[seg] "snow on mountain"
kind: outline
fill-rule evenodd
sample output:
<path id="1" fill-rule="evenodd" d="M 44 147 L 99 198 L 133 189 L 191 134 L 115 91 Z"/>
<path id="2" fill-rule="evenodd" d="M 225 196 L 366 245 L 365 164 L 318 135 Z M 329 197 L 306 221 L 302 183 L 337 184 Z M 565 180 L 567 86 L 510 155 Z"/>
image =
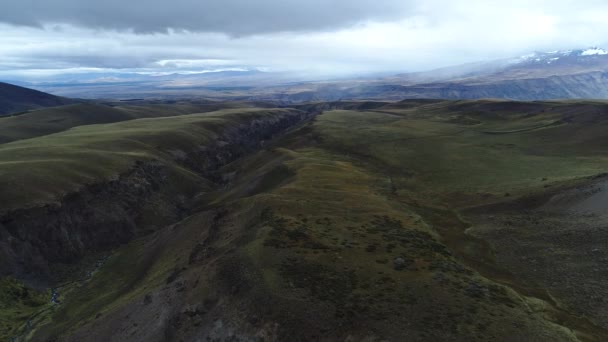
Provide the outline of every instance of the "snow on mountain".
<path id="1" fill-rule="evenodd" d="M 511 60 L 509 64 L 532 63 L 552 64 L 560 60 L 560 59 L 569 58 L 569 59 L 582 57 L 583 58 L 599 56 L 608 55 L 608 51 L 602 48 L 592 47 L 587 49 L 554 51 L 546 52 L 537 52 L 519 57 Z"/>
<path id="2" fill-rule="evenodd" d="M 582 56 L 601 55 L 607 55 L 608 53 L 608 51 L 605 50 L 601 48 L 594 47 L 583 51 L 580 55 Z"/>

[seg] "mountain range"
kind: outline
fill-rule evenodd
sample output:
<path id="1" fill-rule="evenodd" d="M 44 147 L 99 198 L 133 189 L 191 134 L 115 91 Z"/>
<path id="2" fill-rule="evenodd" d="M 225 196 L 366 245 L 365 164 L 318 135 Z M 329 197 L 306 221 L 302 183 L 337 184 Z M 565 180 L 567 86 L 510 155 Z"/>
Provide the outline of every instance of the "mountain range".
<path id="1" fill-rule="evenodd" d="M 394 76 L 359 82 L 317 83 L 317 89 L 309 89 L 307 100 L 329 100 L 346 99 L 391 100 L 428 98 L 447 99 L 470 99 L 493 98 L 522 100 L 576 99 L 585 98 L 608 99 L 608 51 L 598 48 L 591 48 L 579 50 L 538 52 L 520 57 L 468 64 L 415 73 L 398 74 Z M 295 92 L 288 98 L 301 97 L 305 92 Z"/>
<path id="2" fill-rule="evenodd" d="M 64 96 L 88 98 L 105 98 L 122 99 L 144 97 L 169 98 L 192 96 L 220 100 L 265 100 L 288 104 L 309 101 L 366 100 L 394 100 L 428 98 L 464 99 L 496 98 L 518 100 L 575 99 L 583 98 L 608 99 L 608 51 L 601 48 L 592 47 L 587 49 L 544 52 L 537 52 L 513 58 L 471 63 L 421 72 L 396 74 L 389 76 L 334 80 L 314 80 L 284 73 L 255 70 L 225 70 L 213 72 L 197 72 L 165 74 L 160 75 L 116 73 L 75 75 L 65 75 L 57 79 L 40 82 L 21 82 L 22 85 Z"/>

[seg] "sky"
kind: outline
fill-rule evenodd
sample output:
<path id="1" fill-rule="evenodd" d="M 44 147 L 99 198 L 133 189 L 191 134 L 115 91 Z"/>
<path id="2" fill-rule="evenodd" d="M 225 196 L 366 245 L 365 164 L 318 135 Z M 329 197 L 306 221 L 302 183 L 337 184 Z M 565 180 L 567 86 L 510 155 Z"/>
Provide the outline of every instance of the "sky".
<path id="1" fill-rule="evenodd" d="M 83 74 L 126 73 L 156 75 L 224 70 L 255 70 L 285 72 L 324 78 L 419 71 L 471 62 L 518 56 L 532 52 L 582 48 L 593 46 L 608 47 L 608 0 L 507 0 L 503 1 L 475 0 L 170 0 L 0 0 L 0 80 L 57 78 L 65 74 Z"/>

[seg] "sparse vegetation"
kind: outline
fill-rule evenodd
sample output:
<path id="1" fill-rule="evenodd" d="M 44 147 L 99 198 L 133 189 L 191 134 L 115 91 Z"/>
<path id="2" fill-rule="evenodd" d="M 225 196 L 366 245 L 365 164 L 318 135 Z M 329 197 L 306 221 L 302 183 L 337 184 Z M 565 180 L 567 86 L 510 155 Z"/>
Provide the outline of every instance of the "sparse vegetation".
<path id="1" fill-rule="evenodd" d="M 262 335 L 269 339 L 294 340 L 344 339 L 348 337 L 395 340 L 495 340 L 510 336 L 513 340 L 602 341 L 608 334 L 596 316 L 583 317 L 574 309 L 577 301 L 561 306 L 565 293 L 537 286 L 527 272 L 524 279 L 508 270 L 496 243 L 503 232 L 517 229 L 520 220 L 499 231 L 488 228 L 477 235 L 468 234 L 479 217 L 521 201 L 541 205 L 548 190 L 580 184 L 608 169 L 608 144 L 603 144 L 608 123 L 594 104 L 561 102 L 547 103 L 415 101 L 390 104 L 348 103 L 349 109 L 331 110 L 279 137 L 268 137 L 263 150 L 217 166 L 204 189 L 190 198 L 186 219 L 157 229 L 117 249 L 88 281 L 73 289 L 51 316 L 52 324 L 37 326 L 34 341 L 68 335 L 77 340 L 89 335 L 137 334 L 143 339 L 154 335 L 187 340 L 224 338 L 227 330 L 237 337 Z M 0 145 L 0 181 L 20 182 L 26 187 L 1 194 L 14 208 L 48 201 L 59 192 L 71 192 L 93 179 L 107 179 L 139 160 L 156 160 L 180 171 L 166 177 L 197 173 L 196 165 L 178 161 L 232 126 L 259 119 L 270 119 L 290 109 L 250 109 L 133 120 L 109 124 L 81 126 L 57 133 Z M 25 171 L 16 163 L 28 163 L 32 169 Z"/>

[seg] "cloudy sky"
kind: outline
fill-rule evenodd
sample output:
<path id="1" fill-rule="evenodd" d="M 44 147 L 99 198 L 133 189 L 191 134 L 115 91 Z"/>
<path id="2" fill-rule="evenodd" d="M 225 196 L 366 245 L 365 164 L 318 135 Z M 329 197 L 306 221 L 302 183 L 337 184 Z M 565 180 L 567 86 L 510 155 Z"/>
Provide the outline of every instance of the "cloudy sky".
<path id="1" fill-rule="evenodd" d="M 41 78 L 69 73 L 132 72 L 158 74 L 180 71 L 185 73 L 209 70 L 254 69 L 285 71 L 322 77 L 358 75 L 382 72 L 401 72 L 422 70 L 474 61 L 516 56 L 532 52 L 608 45 L 608 0 L 459 0 L 170 0 L 0 0 L 0 79 Z"/>

